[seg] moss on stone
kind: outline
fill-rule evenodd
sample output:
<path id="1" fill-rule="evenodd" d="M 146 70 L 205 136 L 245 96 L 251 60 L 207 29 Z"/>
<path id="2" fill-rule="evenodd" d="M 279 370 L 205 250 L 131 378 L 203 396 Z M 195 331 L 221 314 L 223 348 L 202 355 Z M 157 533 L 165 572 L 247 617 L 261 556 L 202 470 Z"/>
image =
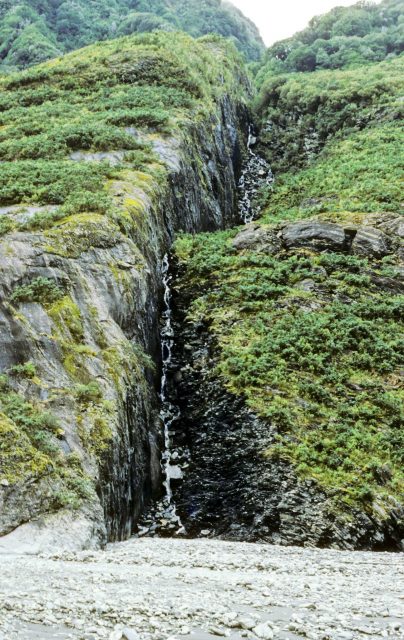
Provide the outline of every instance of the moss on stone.
<path id="1" fill-rule="evenodd" d="M 98 459 L 107 451 L 113 438 L 113 430 L 112 426 L 116 417 L 117 408 L 114 403 L 103 401 L 98 401 L 97 403 L 91 402 L 83 409 L 77 420 L 78 426 L 78 434 L 84 447 L 88 453 L 94 456 Z"/>
<path id="2" fill-rule="evenodd" d="M 80 310 L 78 306 L 70 296 L 66 295 L 48 308 L 48 313 L 57 328 L 59 335 L 65 338 L 71 338 L 74 343 L 82 343 L 84 336 L 84 329 L 83 322 Z"/>
<path id="3" fill-rule="evenodd" d="M 77 258 L 83 253 L 98 248 L 110 248 L 117 244 L 120 239 L 120 234 L 117 225 L 109 218 L 100 214 L 80 213 L 66 218 L 55 224 L 51 230 L 47 230 L 44 235 L 47 241 L 45 249 L 48 253 L 56 254 L 64 257 Z"/>
<path id="4" fill-rule="evenodd" d="M 47 472 L 49 465 L 52 465 L 52 460 L 46 455 L 33 446 L 28 436 L 11 420 L 4 413 L 0 413 L 0 479 L 5 479 L 12 485 L 23 481 L 29 478 L 36 478 L 40 477 Z"/>

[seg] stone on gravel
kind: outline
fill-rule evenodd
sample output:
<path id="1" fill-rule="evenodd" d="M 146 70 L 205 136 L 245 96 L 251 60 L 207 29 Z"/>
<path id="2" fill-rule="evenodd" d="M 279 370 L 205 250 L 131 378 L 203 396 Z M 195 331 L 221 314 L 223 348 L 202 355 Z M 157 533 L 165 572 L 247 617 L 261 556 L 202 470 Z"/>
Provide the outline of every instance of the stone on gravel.
<path id="1" fill-rule="evenodd" d="M 211 625 L 208 629 L 211 634 L 215 636 L 222 637 L 227 637 L 231 634 L 228 631 L 215 625 Z"/>
<path id="2" fill-rule="evenodd" d="M 256 625 L 256 620 L 250 617 L 246 616 L 241 616 L 237 618 L 237 626 L 242 629 L 248 630 L 252 630 Z"/>
<path id="3" fill-rule="evenodd" d="M 273 640 L 274 636 L 274 632 L 271 626 L 267 623 L 262 623 L 253 628 L 253 631 L 257 637 L 262 639 L 265 640 Z"/>
<path id="4" fill-rule="evenodd" d="M 127 628 L 125 628 L 122 633 L 122 640 L 140 640 L 140 638 L 139 634 L 135 631 L 131 629 Z"/>

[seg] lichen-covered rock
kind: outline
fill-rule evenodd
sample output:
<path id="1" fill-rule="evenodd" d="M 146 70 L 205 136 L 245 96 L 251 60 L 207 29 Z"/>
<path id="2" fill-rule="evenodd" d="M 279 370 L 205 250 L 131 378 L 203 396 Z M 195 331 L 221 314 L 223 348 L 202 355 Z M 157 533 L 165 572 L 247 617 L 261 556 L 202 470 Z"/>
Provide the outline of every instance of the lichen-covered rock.
<path id="1" fill-rule="evenodd" d="M 337 224 L 313 220 L 307 220 L 288 225 L 283 229 L 282 236 L 283 241 L 286 247 L 308 246 L 318 249 L 329 249 L 337 251 L 344 249 L 346 242 L 346 237 L 343 227 Z"/>
<path id="2" fill-rule="evenodd" d="M 253 223 L 248 225 L 240 231 L 232 241 L 232 245 L 235 249 L 240 250 L 247 249 L 257 251 L 264 251 L 267 253 L 274 253 L 280 249 L 281 245 L 280 239 L 279 239 L 274 231 L 258 224 Z"/>
<path id="3" fill-rule="evenodd" d="M 379 258 L 388 254 L 390 250 L 390 243 L 388 237 L 381 231 L 373 227 L 367 226 L 360 226 L 352 243 L 352 253 L 359 255 L 370 256 Z"/>

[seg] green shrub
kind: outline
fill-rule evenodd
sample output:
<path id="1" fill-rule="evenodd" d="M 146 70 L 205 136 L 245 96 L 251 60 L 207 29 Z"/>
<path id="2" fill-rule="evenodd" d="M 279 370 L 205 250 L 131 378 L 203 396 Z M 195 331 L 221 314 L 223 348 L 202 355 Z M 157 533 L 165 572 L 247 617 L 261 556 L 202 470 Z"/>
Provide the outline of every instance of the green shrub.
<path id="1" fill-rule="evenodd" d="M 76 385 L 74 389 L 74 394 L 77 398 L 79 402 L 86 403 L 94 402 L 95 403 L 99 402 L 102 398 L 102 390 L 97 382 L 91 382 L 85 386 L 84 384 Z"/>
<path id="2" fill-rule="evenodd" d="M 32 280 L 29 284 L 19 286 L 14 289 L 10 297 L 10 301 L 14 303 L 33 302 L 38 302 L 44 304 L 51 304 L 64 296 L 64 291 L 55 281 L 47 278 L 39 277 Z"/>
<path id="3" fill-rule="evenodd" d="M 15 365 L 9 369 L 8 373 L 13 376 L 18 376 L 26 378 L 33 378 L 37 376 L 36 368 L 35 364 L 31 362 L 27 362 L 23 364 Z"/>

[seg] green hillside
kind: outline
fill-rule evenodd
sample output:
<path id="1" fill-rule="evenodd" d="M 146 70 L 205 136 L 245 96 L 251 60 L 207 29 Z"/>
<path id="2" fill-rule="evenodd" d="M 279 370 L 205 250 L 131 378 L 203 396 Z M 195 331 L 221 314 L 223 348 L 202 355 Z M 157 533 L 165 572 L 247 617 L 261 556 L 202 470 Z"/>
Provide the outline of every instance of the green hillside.
<path id="1" fill-rule="evenodd" d="M 233 6 L 217 0 L 191 0 L 185 3 L 179 0 L 98 0 L 90 2 L 86 0 L 37 0 L 30 2 L 23 0 L 16 3 L 11 0 L 3 0 L 0 5 L 0 64 L 6 69 L 30 66 L 97 41 L 140 32 L 183 30 L 196 37 L 212 33 L 217 33 L 231 39 L 248 59 L 258 59 L 265 50 L 256 26 Z"/>
<path id="2" fill-rule="evenodd" d="M 84 507 L 112 540 L 130 535 L 142 510 L 161 487 L 160 452 L 163 445 L 159 399 L 162 258 L 174 240 L 173 321 L 178 348 L 184 349 L 166 393 L 185 394 L 195 384 L 188 423 L 210 438 L 200 460 L 211 459 L 216 476 L 195 484 L 219 494 L 229 478 L 245 485 L 240 512 L 253 513 L 252 539 L 266 539 L 286 514 L 286 528 L 295 518 L 295 497 L 303 514 L 288 543 L 391 549 L 400 545 L 404 463 L 402 362 L 403 358 L 403 130 L 404 60 L 402 52 L 402 0 L 340 8 L 312 21 L 306 30 L 268 50 L 264 61 L 258 61 L 263 47 L 256 28 L 235 9 L 219 0 L 131 0 L 39 0 L 17 3 L 5 0 L 0 5 L 0 255 L 4 267 L 1 278 L 0 425 L 1 484 L 8 497 L 1 531 L 7 532 L 39 514 Z M 224 230 L 237 215 L 237 180 L 247 154 L 245 143 L 248 125 L 253 119 L 258 135 L 254 151 L 270 163 L 276 180 L 265 182 L 265 163 L 250 153 L 248 182 L 260 218 L 247 226 Z M 254 99 L 244 59 L 257 60 Z M 232 444 L 217 466 L 226 429 Z M 179 230 L 222 230 L 174 237 Z"/>
<path id="3" fill-rule="evenodd" d="M 334 511 L 350 519 L 351 509 L 363 509 L 369 514 L 386 514 L 400 502 L 404 486 L 403 467 L 404 444 L 399 425 L 403 418 L 403 394 L 399 379 L 404 347 L 402 339 L 404 294 L 401 282 L 403 249 L 402 208 L 403 153 L 402 98 L 404 87 L 404 58 L 391 56 L 381 63 L 344 70 L 276 74 L 269 63 L 258 74 L 257 120 L 260 128 L 259 148 L 275 170 L 275 185 L 262 189 L 256 203 L 262 207 L 261 217 L 248 231 L 236 230 L 195 238 L 186 236 L 176 243 L 180 269 L 180 291 L 192 300 L 188 320 L 209 327 L 217 358 L 216 373 L 229 391 L 244 398 L 250 408 L 268 424 L 268 444 L 260 453 L 269 460 L 291 461 L 301 479 L 312 479 L 329 495 Z M 365 14 L 378 15 L 382 9 L 364 5 L 353 10 L 334 10 L 321 23 Z M 383 6 L 390 16 L 399 3 L 385 2 Z M 321 22 L 313 21 L 305 37 Z M 340 234 L 339 246 L 332 234 Z"/>
<path id="4" fill-rule="evenodd" d="M 306 29 L 285 40 L 278 42 L 268 49 L 266 56 L 266 64 L 259 76 L 260 81 L 268 72 L 277 73 L 300 71 L 312 71 L 322 69 L 334 69 L 371 63 L 384 60 L 388 56 L 399 55 L 404 49 L 404 0 L 384 0 L 378 4 L 364 0 L 350 7 L 337 7 L 328 13 L 313 18 Z"/>

